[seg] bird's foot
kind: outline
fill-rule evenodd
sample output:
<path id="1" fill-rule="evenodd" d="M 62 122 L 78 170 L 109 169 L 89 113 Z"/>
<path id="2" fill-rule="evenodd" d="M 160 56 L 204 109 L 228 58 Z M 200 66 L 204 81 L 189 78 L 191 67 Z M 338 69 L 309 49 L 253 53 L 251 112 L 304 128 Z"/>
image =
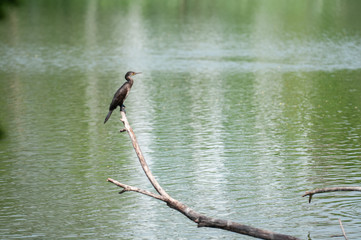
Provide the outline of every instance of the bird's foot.
<path id="1" fill-rule="evenodd" d="M 126 108 L 124 105 L 120 108 L 120 111 L 124 111 L 122 112 L 126 113 L 125 107 Z"/>

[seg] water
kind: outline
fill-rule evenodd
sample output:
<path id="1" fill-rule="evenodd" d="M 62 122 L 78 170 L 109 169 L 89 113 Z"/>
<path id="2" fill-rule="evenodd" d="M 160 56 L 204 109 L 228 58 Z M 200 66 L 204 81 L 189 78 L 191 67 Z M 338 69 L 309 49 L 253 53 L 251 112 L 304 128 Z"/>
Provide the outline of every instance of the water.
<path id="1" fill-rule="evenodd" d="M 120 189 L 106 182 L 108 176 L 127 184 L 152 190 L 144 176 L 127 135 L 117 133 L 122 126 L 117 112 L 103 125 L 108 105 L 115 90 L 122 84 L 125 71 L 141 71 L 126 102 L 128 118 L 136 134 L 143 152 L 155 176 L 170 195 L 206 215 L 231 220 L 304 239 L 326 239 L 342 233 L 337 220 L 341 218 L 349 239 L 360 239 L 361 195 L 357 191 L 316 195 L 310 205 L 302 195 L 305 191 L 321 187 L 360 186 L 361 137 L 361 42 L 359 25 L 361 4 L 357 1 L 296 1 L 291 5 L 286 1 L 95 1 L 25 1 L 14 7 L 6 8 L 6 18 L 0 21 L 0 101 L 2 137 L 0 144 L 0 239 L 251 239 L 236 234 L 214 229 L 196 228 L 195 224 L 158 201 L 135 193 L 117 194 Z"/>

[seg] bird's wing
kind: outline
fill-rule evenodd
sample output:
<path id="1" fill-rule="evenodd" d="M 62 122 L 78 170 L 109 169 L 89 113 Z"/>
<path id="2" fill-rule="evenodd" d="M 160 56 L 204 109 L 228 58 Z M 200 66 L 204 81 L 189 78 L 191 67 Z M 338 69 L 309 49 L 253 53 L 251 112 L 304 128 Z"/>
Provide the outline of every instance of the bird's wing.
<path id="1" fill-rule="evenodd" d="M 118 89 L 114 95 L 113 99 L 109 107 L 109 110 L 114 110 L 118 106 L 122 106 L 128 92 L 128 89 L 126 85 L 128 83 L 126 82 Z"/>

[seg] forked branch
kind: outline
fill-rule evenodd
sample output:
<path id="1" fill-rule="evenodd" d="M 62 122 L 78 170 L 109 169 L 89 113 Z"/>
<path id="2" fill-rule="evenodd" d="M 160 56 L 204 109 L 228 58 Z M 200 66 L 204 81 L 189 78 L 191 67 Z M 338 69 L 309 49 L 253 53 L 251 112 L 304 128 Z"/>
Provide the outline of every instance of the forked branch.
<path id="1" fill-rule="evenodd" d="M 137 192 L 165 202 L 169 207 L 178 211 L 197 224 L 198 227 L 205 227 L 218 228 L 261 239 L 276 240 L 297 240 L 298 238 L 291 236 L 277 233 L 253 227 L 230 221 L 208 217 L 195 211 L 184 204 L 168 195 L 156 180 L 148 166 L 141 151 L 135 135 L 126 117 L 125 113 L 121 110 L 121 121 L 123 122 L 125 129 L 128 133 L 143 170 L 151 183 L 158 194 L 153 193 L 149 191 L 130 186 L 119 182 L 108 177 L 108 181 L 124 189 L 119 193 L 123 193 L 129 191 Z"/>

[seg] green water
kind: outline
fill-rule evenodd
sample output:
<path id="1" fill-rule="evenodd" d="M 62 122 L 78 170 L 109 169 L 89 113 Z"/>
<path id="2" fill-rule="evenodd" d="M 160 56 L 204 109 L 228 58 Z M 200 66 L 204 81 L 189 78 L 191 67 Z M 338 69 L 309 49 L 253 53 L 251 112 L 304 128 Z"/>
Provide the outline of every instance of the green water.
<path id="1" fill-rule="evenodd" d="M 118 133 L 122 126 L 119 112 L 114 112 L 108 123 L 103 124 L 113 93 L 124 81 L 124 75 L 128 70 L 141 71 L 126 102 L 128 119 L 136 134 L 143 152 L 155 176 L 168 193 L 201 213 L 307 239 L 327 239 L 342 233 L 337 219 L 342 219 L 348 238 L 355 239 L 361 238 L 361 193 L 347 192 L 316 195 L 311 205 L 302 195 L 305 191 L 320 187 L 361 186 L 361 1 L 328 0 L 310 1 L 98 1 L 58 1 L 20 1 L 17 6 L 5 6 L 5 18 L 0 21 L 0 125 L 3 133 L 0 143 L 0 239 L 251 239 L 245 236 L 214 229 L 199 228 L 183 216 L 156 200 L 134 193 L 118 194 L 120 189 L 105 180 L 110 177 L 127 184 L 151 190 L 151 186 L 143 174 L 127 135 Z"/>

